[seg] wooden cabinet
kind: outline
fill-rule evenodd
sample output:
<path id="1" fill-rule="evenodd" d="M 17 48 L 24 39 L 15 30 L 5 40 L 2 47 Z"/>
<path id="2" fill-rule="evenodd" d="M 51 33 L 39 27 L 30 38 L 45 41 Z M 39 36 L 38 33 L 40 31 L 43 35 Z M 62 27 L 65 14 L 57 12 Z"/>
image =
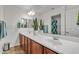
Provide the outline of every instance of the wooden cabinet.
<path id="1" fill-rule="evenodd" d="M 29 38 L 25 36 L 20 34 L 19 36 L 20 38 L 20 45 L 23 50 L 24 50 L 26 54 L 57 54 L 55 52 L 49 49 L 38 43 Z"/>
<path id="2" fill-rule="evenodd" d="M 34 54 L 42 54 L 43 52 L 43 46 L 34 41 L 31 41 L 31 53 Z"/>
<path id="3" fill-rule="evenodd" d="M 57 54 L 55 52 L 45 47 L 44 48 L 44 54 Z"/>

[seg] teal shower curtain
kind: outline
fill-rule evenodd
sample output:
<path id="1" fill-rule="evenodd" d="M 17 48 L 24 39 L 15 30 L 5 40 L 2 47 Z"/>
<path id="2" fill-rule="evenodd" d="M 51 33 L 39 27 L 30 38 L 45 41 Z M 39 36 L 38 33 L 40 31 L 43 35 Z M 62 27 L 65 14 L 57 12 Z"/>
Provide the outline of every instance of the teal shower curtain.
<path id="1" fill-rule="evenodd" d="M 0 24 L 0 39 L 1 37 L 1 29 L 2 31 L 1 26 L 1 21 Z"/>
<path id="2" fill-rule="evenodd" d="M 51 17 L 51 30 L 52 34 L 58 34 L 57 29 L 57 20 L 53 17 Z"/>

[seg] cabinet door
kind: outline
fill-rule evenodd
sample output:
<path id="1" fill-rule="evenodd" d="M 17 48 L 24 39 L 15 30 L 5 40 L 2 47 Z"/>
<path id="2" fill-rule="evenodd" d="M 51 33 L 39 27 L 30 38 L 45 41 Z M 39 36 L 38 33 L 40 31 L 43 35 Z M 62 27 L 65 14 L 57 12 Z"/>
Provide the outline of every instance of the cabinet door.
<path id="1" fill-rule="evenodd" d="M 53 51 L 52 51 L 49 49 L 45 47 L 44 48 L 44 54 L 57 54 Z"/>
<path id="2" fill-rule="evenodd" d="M 34 41 L 31 41 L 31 53 L 34 54 L 42 54 L 43 52 L 43 46 L 39 44 Z"/>
<path id="3" fill-rule="evenodd" d="M 23 50 L 24 48 L 24 36 L 20 34 L 19 37 L 20 35 L 20 45 Z"/>
<path id="4" fill-rule="evenodd" d="M 24 44 L 24 49 L 25 53 L 28 53 L 28 38 L 24 36 L 25 41 Z"/>
<path id="5" fill-rule="evenodd" d="M 21 40 L 22 38 L 20 33 L 19 35 L 20 47 L 22 46 Z"/>
<path id="6" fill-rule="evenodd" d="M 31 39 L 28 38 L 28 54 L 31 54 Z"/>

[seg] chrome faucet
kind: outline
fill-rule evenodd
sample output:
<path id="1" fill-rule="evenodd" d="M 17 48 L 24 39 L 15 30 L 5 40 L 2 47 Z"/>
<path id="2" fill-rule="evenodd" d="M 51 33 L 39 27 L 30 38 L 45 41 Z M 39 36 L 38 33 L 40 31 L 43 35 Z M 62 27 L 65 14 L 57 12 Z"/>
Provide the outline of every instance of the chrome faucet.
<path id="1" fill-rule="evenodd" d="M 55 36 L 54 39 L 54 40 L 58 40 Z"/>

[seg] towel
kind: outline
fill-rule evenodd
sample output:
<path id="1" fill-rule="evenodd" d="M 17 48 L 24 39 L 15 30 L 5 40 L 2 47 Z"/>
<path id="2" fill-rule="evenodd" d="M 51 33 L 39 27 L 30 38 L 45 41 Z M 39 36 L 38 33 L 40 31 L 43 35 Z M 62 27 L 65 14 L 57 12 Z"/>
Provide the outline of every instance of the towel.
<path id="1" fill-rule="evenodd" d="M 6 24 L 6 22 L 4 21 L 0 21 L 0 39 L 5 38 L 3 37 L 7 36 Z"/>

